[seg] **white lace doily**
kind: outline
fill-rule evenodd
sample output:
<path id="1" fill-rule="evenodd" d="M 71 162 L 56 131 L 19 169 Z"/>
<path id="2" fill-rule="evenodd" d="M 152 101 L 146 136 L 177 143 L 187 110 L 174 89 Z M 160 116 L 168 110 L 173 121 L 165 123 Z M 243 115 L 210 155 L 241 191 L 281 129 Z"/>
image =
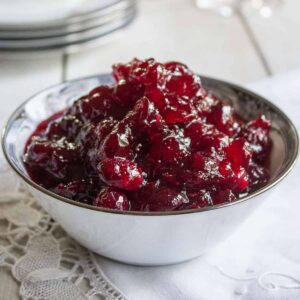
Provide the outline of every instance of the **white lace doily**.
<path id="1" fill-rule="evenodd" d="M 62 228 L 39 206 L 34 198 L 23 188 L 18 186 L 17 181 L 14 176 L 8 176 L 7 166 L 0 162 L 0 268 L 7 268 L 11 270 L 11 274 L 20 284 L 19 292 L 22 299 L 27 300 L 92 300 L 97 299 L 118 300 L 127 299 L 104 275 L 96 261 L 93 253 L 79 245 L 64 233 Z"/>

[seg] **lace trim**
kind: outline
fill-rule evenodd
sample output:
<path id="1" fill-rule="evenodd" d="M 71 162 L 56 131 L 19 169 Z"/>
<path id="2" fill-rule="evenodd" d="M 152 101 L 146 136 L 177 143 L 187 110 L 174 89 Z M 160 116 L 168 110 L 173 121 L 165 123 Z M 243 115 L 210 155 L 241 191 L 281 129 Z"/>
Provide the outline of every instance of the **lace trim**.
<path id="1" fill-rule="evenodd" d="M 20 283 L 20 294 L 22 299 L 45 300 L 49 299 L 54 300 L 79 300 L 87 299 L 92 300 L 96 299 L 119 300 L 127 299 L 122 292 L 117 289 L 102 272 L 92 252 L 82 247 L 69 237 L 57 223 L 40 207 L 32 196 L 23 189 L 13 192 L 7 192 L 0 195 L 0 267 L 5 267 L 10 269 L 14 278 Z"/>

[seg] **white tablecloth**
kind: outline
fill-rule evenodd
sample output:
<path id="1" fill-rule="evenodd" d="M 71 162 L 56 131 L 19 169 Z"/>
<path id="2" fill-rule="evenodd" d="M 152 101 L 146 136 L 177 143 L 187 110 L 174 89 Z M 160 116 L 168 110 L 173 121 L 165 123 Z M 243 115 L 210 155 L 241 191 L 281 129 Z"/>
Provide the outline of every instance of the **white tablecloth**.
<path id="1" fill-rule="evenodd" d="M 300 167 L 298 163 L 293 172 L 280 185 L 271 198 L 266 201 L 240 228 L 234 235 L 216 249 L 197 259 L 186 263 L 164 267 L 136 267 L 121 264 L 99 257 L 98 261 L 103 271 L 126 296 L 131 299 L 142 300 L 154 299 L 159 300 L 173 299 L 222 300 L 232 299 L 249 300 L 267 300 L 300 299 Z M 261 81 L 247 87 L 265 96 L 276 104 L 288 114 L 300 132 L 300 70 Z"/>

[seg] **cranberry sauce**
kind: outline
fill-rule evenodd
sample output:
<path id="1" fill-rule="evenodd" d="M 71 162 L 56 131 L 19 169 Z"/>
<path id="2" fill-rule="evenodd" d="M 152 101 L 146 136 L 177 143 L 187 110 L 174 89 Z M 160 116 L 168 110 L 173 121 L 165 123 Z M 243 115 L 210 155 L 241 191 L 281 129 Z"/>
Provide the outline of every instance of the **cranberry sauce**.
<path id="1" fill-rule="evenodd" d="M 112 86 L 99 86 L 80 98 L 70 107 L 63 112 L 57 114 L 40 124 L 27 143 L 24 156 L 24 163 L 31 178 L 37 183 L 55 193 L 68 198 L 96 206 L 120 210 L 151 211 L 166 211 L 199 208 L 233 201 L 265 184 L 269 177 L 267 165 L 271 144 L 269 135 L 270 123 L 263 114 L 251 122 L 244 122 L 224 100 L 218 98 L 203 88 L 199 77 L 179 62 L 159 63 L 153 59 L 141 60 L 135 59 L 129 63 L 113 65 L 113 73 L 116 83 Z"/>

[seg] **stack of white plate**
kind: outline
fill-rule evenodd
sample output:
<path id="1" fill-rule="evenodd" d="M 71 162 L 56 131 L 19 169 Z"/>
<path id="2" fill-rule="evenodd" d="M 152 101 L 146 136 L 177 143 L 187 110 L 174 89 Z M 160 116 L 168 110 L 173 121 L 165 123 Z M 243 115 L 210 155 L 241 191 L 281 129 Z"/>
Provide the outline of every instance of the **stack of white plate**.
<path id="1" fill-rule="evenodd" d="M 1 0 L 0 7 L 0 51 L 26 51 L 49 50 L 55 49 L 62 50 L 72 50 L 90 43 L 94 43 L 109 37 L 114 33 L 126 27 L 134 19 L 136 12 L 136 0 L 26 0 Z"/>

